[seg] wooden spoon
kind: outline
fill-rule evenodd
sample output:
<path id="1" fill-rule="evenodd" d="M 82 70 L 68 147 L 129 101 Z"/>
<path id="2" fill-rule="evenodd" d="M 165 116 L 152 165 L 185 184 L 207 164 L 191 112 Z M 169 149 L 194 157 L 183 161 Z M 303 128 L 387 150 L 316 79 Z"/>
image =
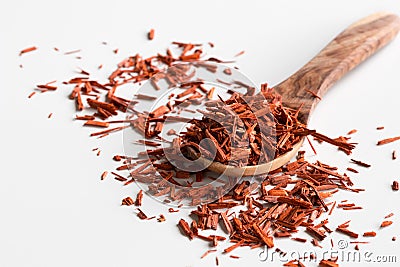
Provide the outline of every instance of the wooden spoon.
<path id="1" fill-rule="evenodd" d="M 303 67 L 287 79 L 274 87 L 277 92 L 282 95 L 283 105 L 295 109 L 300 109 L 298 118 L 302 123 L 306 124 L 319 99 L 311 94 L 310 91 L 321 98 L 332 85 L 348 72 L 358 65 L 392 40 L 400 30 L 400 19 L 397 15 L 381 12 L 369 16 L 351 25 L 326 46 L 322 51 Z M 293 158 L 303 143 L 303 140 L 292 147 L 293 149 L 270 162 L 258 165 L 241 167 L 237 167 L 223 164 L 218 162 L 213 162 L 202 157 L 198 159 L 202 164 L 212 171 L 234 177 L 247 176 L 263 174 L 281 167 Z"/>

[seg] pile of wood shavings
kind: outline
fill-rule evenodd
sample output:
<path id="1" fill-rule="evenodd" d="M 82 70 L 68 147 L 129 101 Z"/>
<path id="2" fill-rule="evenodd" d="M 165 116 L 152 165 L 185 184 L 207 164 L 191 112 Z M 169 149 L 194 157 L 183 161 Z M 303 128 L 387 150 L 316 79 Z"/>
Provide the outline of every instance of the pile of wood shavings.
<path id="1" fill-rule="evenodd" d="M 304 152 L 299 152 L 296 160 L 265 176 L 260 186 L 246 181 L 232 180 L 236 185 L 227 193 L 212 203 L 199 205 L 192 213 L 196 218 L 189 223 L 184 218 L 179 221 L 178 226 L 189 239 L 199 238 L 209 242 L 212 247 L 218 246 L 218 242 L 228 239 L 235 244 L 224 249 L 224 253 L 229 253 L 241 245 L 255 248 L 263 246 L 274 247 L 274 238 L 290 237 L 302 228 L 310 235 L 311 242 L 316 246 L 332 232 L 327 218 L 317 222 L 324 213 L 331 215 L 337 201 L 326 203 L 326 199 L 332 196 L 340 189 L 359 193 L 363 189 L 354 189 L 351 179 L 345 174 L 338 173 L 336 168 L 320 162 L 310 163 L 304 159 Z M 94 111 L 90 114 L 78 114 L 75 119 L 85 121 L 84 126 L 107 128 L 91 134 L 100 138 L 129 127 L 133 128 L 142 134 L 144 139 L 137 142 L 151 146 L 157 147 L 162 140 L 159 135 L 163 127 L 163 120 L 179 105 L 185 102 L 188 106 L 212 97 L 213 89 L 206 89 L 201 82 L 188 82 L 187 70 L 179 64 L 187 62 L 199 64 L 211 72 L 216 70 L 212 63 L 224 61 L 214 58 L 202 58 L 202 45 L 196 44 L 174 42 L 181 50 L 180 56 L 174 56 L 169 48 L 165 55 L 160 54 L 144 59 L 139 55 L 132 56 L 119 63 L 117 69 L 110 74 L 107 84 L 89 78 L 89 73 L 82 70 L 79 77 L 73 78 L 63 84 L 74 86 L 69 98 L 75 101 L 77 111 Z M 279 96 L 265 84 L 261 86 L 261 96 L 268 101 L 268 109 L 263 109 L 255 104 L 256 112 L 252 112 L 253 107 L 243 103 L 244 98 L 258 98 L 253 88 L 248 88 L 247 94 L 243 95 L 232 92 L 231 99 L 212 101 L 209 112 L 205 112 L 203 120 L 191 120 L 192 126 L 181 136 L 174 139 L 171 146 L 180 149 L 189 146 L 199 149 L 195 144 L 200 142 L 204 137 L 212 139 L 217 152 L 216 160 L 225 163 L 229 160 L 238 166 L 258 164 L 259 160 L 268 161 L 287 152 L 305 136 L 311 135 L 319 141 L 324 141 L 335 145 L 349 155 L 355 144 L 348 143 L 348 138 L 341 137 L 332 139 L 307 128 L 297 120 L 297 111 L 282 106 Z M 173 165 L 164 159 L 163 150 L 156 148 L 141 155 L 148 155 L 147 159 L 116 155 L 113 160 L 124 162 L 117 171 L 131 170 L 128 177 L 115 172 L 110 172 L 116 179 L 127 185 L 135 181 L 147 183 L 153 195 L 165 195 L 169 201 L 178 201 L 187 196 L 192 197 L 192 205 L 199 203 L 199 197 L 207 195 L 207 191 L 201 192 L 191 189 L 193 183 L 202 181 L 206 172 L 190 173 L 175 169 Z M 117 88 L 128 83 L 139 83 L 150 79 L 160 73 L 172 85 L 179 85 L 184 91 L 171 102 L 147 114 L 134 110 L 131 101 L 117 95 Z M 240 133 L 234 136 L 239 144 L 244 135 L 251 140 L 249 149 L 240 153 L 232 153 L 229 132 L 214 130 L 219 127 L 208 121 L 214 108 L 218 108 L 224 116 L 228 116 L 225 106 L 230 106 L 243 121 L 242 131 L 230 131 Z M 261 118 L 264 123 L 274 125 L 276 133 L 276 139 L 271 138 L 271 133 L 263 132 L 258 124 L 254 122 L 254 118 Z M 217 229 L 220 221 L 227 236 L 204 235 L 200 232 L 207 229 Z M 123 205 L 142 205 L 143 192 L 141 190 L 134 202 L 129 196 L 122 201 Z M 43 93 L 58 90 L 53 82 L 37 85 L 37 90 Z M 336 227 L 337 231 L 355 238 L 359 235 L 347 229 L 349 221 Z M 113 117 L 129 111 L 136 115 L 128 120 L 108 120 Z M 179 75 L 170 75 L 164 70 L 174 65 L 183 72 Z M 335 260 L 322 260 L 319 266 L 338 266 Z M 261 153 L 261 144 L 268 145 L 275 154 Z M 154 96 L 136 95 L 137 100 L 154 101 Z M 184 186 L 188 188 L 184 193 L 175 192 L 174 185 Z M 285 266 L 304 266 L 299 260 L 285 264 Z M 138 216 L 142 219 L 151 219 L 143 211 L 139 210 Z M 160 173 L 163 179 L 157 180 L 153 178 L 155 172 Z M 21 54 L 36 50 L 36 47 L 22 50 Z M 378 145 L 398 140 L 394 138 L 387 141 L 383 140 Z M 160 89 L 155 80 L 151 80 L 154 88 Z M 230 211 L 235 207 L 242 207 L 241 211 Z M 161 214 L 157 221 L 165 221 L 165 217 Z M 239 125 L 231 121 L 230 127 L 234 128 Z M 109 172 L 103 172 L 102 180 L 106 178 Z M 381 227 L 391 225 L 385 221 Z M 305 240 L 293 237 L 293 241 Z M 273 118 L 266 116 L 272 112 Z M 169 212 L 178 212 L 171 208 Z M 182 118 L 174 117 L 178 121 Z M 121 126 L 111 127 L 116 124 Z"/>

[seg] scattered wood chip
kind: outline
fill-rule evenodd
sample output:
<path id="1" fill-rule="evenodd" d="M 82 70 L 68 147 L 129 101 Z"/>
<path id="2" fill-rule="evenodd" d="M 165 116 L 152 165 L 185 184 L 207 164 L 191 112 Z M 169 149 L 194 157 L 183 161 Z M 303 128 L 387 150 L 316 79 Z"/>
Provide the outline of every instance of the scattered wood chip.
<path id="1" fill-rule="evenodd" d="M 386 219 L 391 217 L 395 214 L 393 213 L 391 213 L 387 215 L 384 217 Z"/>
<path id="2" fill-rule="evenodd" d="M 348 167 L 347 170 L 355 173 L 360 173 L 358 171 L 350 167 Z"/>
<path id="3" fill-rule="evenodd" d="M 388 144 L 394 142 L 398 140 L 400 140 L 400 136 L 396 137 L 394 137 L 381 140 L 377 142 L 377 144 L 378 146 Z"/>
<path id="4" fill-rule="evenodd" d="M 149 40 L 153 40 L 154 39 L 154 35 L 155 33 L 154 29 L 150 29 L 150 31 L 148 33 L 148 38 Z"/>
<path id="5" fill-rule="evenodd" d="M 241 246 L 242 244 L 243 246 L 244 240 L 242 240 L 238 242 L 233 245 L 229 246 L 228 248 L 224 249 L 224 253 L 228 253 Z"/>
<path id="6" fill-rule="evenodd" d="M 375 237 L 376 236 L 376 232 L 372 231 L 368 232 L 366 232 L 362 235 L 365 237 Z"/>
<path id="7" fill-rule="evenodd" d="M 229 68 L 225 68 L 223 72 L 227 75 L 231 75 L 232 73 L 231 69 Z"/>
<path id="8" fill-rule="evenodd" d="M 135 206 L 141 206 L 142 204 L 143 195 L 143 191 L 141 190 L 140 190 L 137 195 L 135 202 Z"/>
<path id="9" fill-rule="evenodd" d="M 339 266 L 335 261 L 329 260 L 322 260 L 320 261 L 318 266 L 321 267 L 339 267 Z"/>
<path id="10" fill-rule="evenodd" d="M 339 225 L 336 229 L 336 231 L 344 234 L 352 238 L 358 238 L 359 235 L 356 233 L 348 229 L 349 223 L 349 221 L 341 225 Z"/>
<path id="11" fill-rule="evenodd" d="M 169 207 L 168 212 L 172 213 L 179 212 L 179 210 L 176 210 L 172 208 L 170 208 Z"/>
<path id="12" fill-rule="evenodd" d="M 180 219 L 178 225 L 184 234 L 191 240 L 192 240 L 194 236 L 192 231 L 189 225 L 184 219 Z"/>
<path id="13" fill-rule="evenodd" d="M 89 120 L 83 124 L 85 125 L 83 126 L 90 126 L 99 127 L 106 128 L 110 125 L 109 124 L 108 122 L 97 121 L 93 120 Z"/>
<path id="14" fill-rule="evenodd" d="M 389 226 L 394 222 L 390 221 L 383 221 L 380 226 L 382 228 Z"/>
<path id="15" fill-rule="evenodd" d="M 303 243 L 307 242 L 307 239 L 295 237 L 296 238 L 291 238 L 292 240 L 297 241 Z"/>
<path id="16" fill-rule="evenodd" d="M 64 55 L 68 55 L 77 53 L 81 51 L 82 50 L 79 49 L 70 51 L 64 53 Z"/>
<path id="17" fill-rule="evenodd" d="M 29 47 L 24 49 L 20 51 L 19 56 L 20 56 L 29 52 L 31 52 L 37 50 L 37 47 L 35 46 L 31 46 L 33 47 Z"/>
<path id="18" fill-rule="evenodd" d="M 304 90 L 309 93 L 314 97 L 319 99 L 320 101 L 321 99 L 321 97 L 317 95 L 317 94 L 310 90 L 306 89 Z"/>
<path id="19" fill-rule="evenodd" d="M 212 250 L 207 250 L 201 257 L 202 260 L 204 258 L 211 253 L 216 252 L 218 251 L 215 249 L 210 249 Z"/>
<path id="20" fill-rule="evenodd" d="M 142 211 L 142 210 L 138 208 L 137 210 L 139 211 L 137 215 L 141 220 L 149 220 L 153 218 L 154 217 L 150 218 Z M 132 201 L 132 206 L 133 204 L 133 199 Z"/>
<path id="21" fill-rule="evenodd" d="M 121 205 L 123 205 L 130 206 L 134 204 L 134 202 L 131 197 L 127 197 L 123 199 Z"/>
<path id="22" fill-rule="evenodd" d="M 103 180 L 107 177 L 108 173 L 107 171 L 104 171 L 101 176 L 101 180 Z"/>
<path id="23" fill-rule="evenodd" d="M 393 181 L 392 186 L 392 190 L 394 191 L 398 191 L 399 189 L 399 182 L 397 181 Z"/>
<path id="24" fill-rule="evenodd" d="M 352 159 L 351 158 L 351 162 L 352 162 L 360 166 L 368 168 L 372 166 L 371 165 L 358 160 Z"/>
<path id="25" fill-rule="evenodd" d="M 347 133 L 347 135 L 351 135 L 357 132 L 357 130 L 355 129 L 351 130 Z"/>
<path id="26" fill-rule="evenodd" d="M 37 92 L 33 92 L 31 93 L 30 93 L 28 97 L 29 99 L 33 97 L 36 93 Z"/>

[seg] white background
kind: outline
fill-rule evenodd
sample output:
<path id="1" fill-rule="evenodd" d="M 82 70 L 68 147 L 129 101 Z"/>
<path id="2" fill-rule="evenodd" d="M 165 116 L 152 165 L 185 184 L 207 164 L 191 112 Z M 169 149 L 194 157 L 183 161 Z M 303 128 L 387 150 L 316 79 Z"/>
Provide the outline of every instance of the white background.
<path id="1" fill-rule="evenodd" d="M 0 142 L 0 267 L 88 266 L 104 267 L 151 266 L 214 266 L 216 254 L 222 266 L 282 266 L 278 260 L 271 264 L 258 260 L 259 250 L 239 249 L 232 253 L 242 257 L 237 261 L 217 252 L 200 261 L 200 257 L 209 247 L 201 240 L 190 241 L 180 234 L 175 224 L 187 211 L 168 215 L 167 208 L 145 196 L 143 210 L 149 215 L 165 214 L 168 222 L 141 221 L 136 217 L 134 208 L 120 207 L 120 200 L 128 195 L 134 197 L 138 190 L 136 184 L 124 188 L 110 177 L 101 183 L 100 174 L 105 170 L 113 170 L 117 165 L 110 159 L 114 154 L 122 153 L 122 134 L 116 134 L 102 140 L 88 138 L 89 131 L 73 120 L 74 103 L 66 99 L 70 90 L 61 87 L 56 91 L 28 98 L 35 85 L 56 79 L 59 83 L 73 76 L 76 68 L 81 67 L 103 79 L 121 59 L 138 52 L 147 56 L 165 49 L 171 41 L 204 42 L 213 41 L 216 46 L 213 52 L 221 58 L 230 58 L 241 50 L 247 51 L 237 60 L 241 70 L 257 84 L 268 82 L 272 85 L 286 78 L 310 59 L 337 34 L 351 23 L 373 12 L 384 10 L 400 14 L 400 3 L 393 0 L 331 1 L 173 1 L 51 1 L 39 0 L 35 1 L 10 1 L 0 9 L 0 79 L 1 83 L 0 112 L 1 137 Z M 370 163 L 373 167 L 366 169 L 351 165 L 348 156 L 327 145 L 315 144 L 319 156 L 308 155 L 311 161 L 318 159 L 337 166 L 343 171 L 349 166 L 357 168 L 360 174 L 350 174 L 357 187 L 365 188 L 367 192 L 356 194 L 339 192 L 335 197 L 336 201 L 346 199 L 364 207 L 362 211 L 347 211 L 335 210 L 329 225 L 334 228 L 348 219 L 352 220 L 350 228 L 361 234 L 365 231 L 377 231 L 378 237 L 368 239 L 371 243 L 360 248 L 378 255 L 397 255 L 397 264 L 387 264 L 383 266 L 398 266 L 400 259 L 399 192 L 393 192 L 389 186 L 394 179 L 400 180 L 400 159 L 391 160 L 391 151 L 397 149 L 400 155 L 400 142 L 380 147 L 375 146 L 378 139 L 400 135 L 399 112 L 400 86 L 400 37 L 343 79 L 325 96 L 312 117 L 310 127 L 333 137 L 345 134 L 353 128 L 359 129 L 352 139 L 359 144 L 351 157 Z M 303 244 L 278 240 L 275 244 L 285 251 L 316 249 L 309 243 Z M 379 226 L 384 216 L 391 212 L 395 213 L 393 226 L 380 230 Z M 82 49 L 80 61 L 62 53 L 73 49 Z M 19 50 L 36 44 L 39 50 L 19 57 Z M 151 27 L 156 29 L 155 41 L 148 42 L 145 35 Z M 349 239 L 334 232 L 332 240 Z M 91 149 L 101 147 L 102 153 L 99 158 Z M 325 250 L 330 248 L 330 237 L 323 242 Z M 223 243 L 219 247 L 220 252 L 230 244 Z M 99 64 L 105 65 L 102 71 L 96 71 Z M 385 126 L 385 130 L 377 131 L 376 126 Z M 57 54 L 52 48 L 57 46 L 61 51 Z M 344 263 L 340 266 L 352 266 L 356 263 Z M 398 241 L 392 242 L 391 237 L 397 235 Z M 119 47 L 117 56 L 111 51 Z M 108 46 L 101 45 L 101 41 L 108 41 Z M 51 119 L 46 118 L 50 112 L 54 113 Z M 375 262 L 366 266 L 380 266 Z M 300 233 L 296 236 L 309 237 Z"/>

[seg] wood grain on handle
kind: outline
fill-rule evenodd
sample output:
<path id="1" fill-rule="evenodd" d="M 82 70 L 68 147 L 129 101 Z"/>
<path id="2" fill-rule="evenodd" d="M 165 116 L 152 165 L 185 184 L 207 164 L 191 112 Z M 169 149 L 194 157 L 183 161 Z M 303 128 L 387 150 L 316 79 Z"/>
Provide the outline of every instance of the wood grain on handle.
<path id="1" fill-rule="evenodd" d="M 341 33 L 332 41 L 315 57 L 298 71 L 275 87 L 276 91 L 281 94 L 284 105 L 297 109 L 301 107 L 299 118 L 302 122 L 307 123 L 310 115 L 319 100 L 308 91 L 310 91 L 321 97 L 322 97 L 331 86 L 344 75 L 393 39 L 400 30 L 400 18 L 394 14 L 384 13 L 378 13 L 367 17 L 353 24 Z"/>

